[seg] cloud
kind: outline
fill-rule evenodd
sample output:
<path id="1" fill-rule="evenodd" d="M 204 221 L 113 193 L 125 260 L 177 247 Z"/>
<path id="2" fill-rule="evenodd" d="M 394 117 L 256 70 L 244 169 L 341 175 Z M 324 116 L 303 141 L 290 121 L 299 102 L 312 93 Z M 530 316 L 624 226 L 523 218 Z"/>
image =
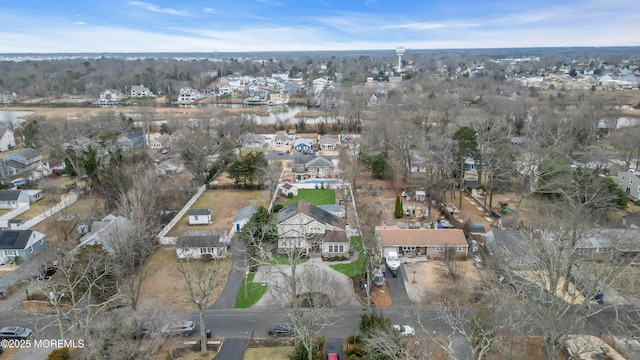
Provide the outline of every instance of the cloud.
<path id="1" fill-rule="evenodd" d="M 461 28 L 476 27 L 480 25 L 473 23 L 430 23 L 426 22 L 424 23 L 413 23 L 399 24 L 383 26 L 382 28 L 389 29 L 397 29 L 420 30 L 440 29 L 445 28 Z"/>
<path id="2" fill-rule="evenodd" d="M 216 12 L 213 8 L 206 7 L 202 10 L 206 13 L 209 14 L 215 14 Z"/>
<path id="3" fill-rule="evenodd" d="M 187 16 L 188 14 L 187 10 L 179 10 L 171 8 L 163 8 L 157 5 L 145 2 L 133 1 L 129 4 L 140 7 L 149 11 L 167 14 L 181 16 Z"/>
<path id="4" fill-rule="evenodd" d="M 83 21 L 74 21 L 73 23 L 77 25 L 88 25 L 88 23 Z"/>

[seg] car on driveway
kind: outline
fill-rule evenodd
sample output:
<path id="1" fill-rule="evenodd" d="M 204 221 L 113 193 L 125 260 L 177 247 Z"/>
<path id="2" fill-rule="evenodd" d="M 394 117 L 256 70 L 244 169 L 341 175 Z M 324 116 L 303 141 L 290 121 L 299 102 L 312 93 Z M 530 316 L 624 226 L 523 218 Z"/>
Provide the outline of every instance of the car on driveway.
<path id="1" fill-rule="evenodd" d="M 275 323 L 270 325 L 268 333 L 271 336 L 293 336 L 295 332 L 294 330 L 294 326 L 292 324 L 288 323 Z"/>
<path id="2" fill-rule="evenodd" d="M 393 328 L 397 331 L 399 331 L 401 336 L 414 336 L 415 334 L 415 329 L 412 327 L 408 325 L 393 325 Z"/>
<path id="3" fill-rule="evenodd" d="M 26 339 L 31 336 L 33 331 L 31 329 L 18 326 L 8 326 L 0 329 L 0 339 Z"/>
<path id="4" fill-rule="evenodd" d="M 162 334 L 170 336 L 187 336 L 192 335 L 195 331 L 195 323 L 192 321 L 181 321 L 179 322 L 169 323 L 163 326 L 161 330 Z"/>

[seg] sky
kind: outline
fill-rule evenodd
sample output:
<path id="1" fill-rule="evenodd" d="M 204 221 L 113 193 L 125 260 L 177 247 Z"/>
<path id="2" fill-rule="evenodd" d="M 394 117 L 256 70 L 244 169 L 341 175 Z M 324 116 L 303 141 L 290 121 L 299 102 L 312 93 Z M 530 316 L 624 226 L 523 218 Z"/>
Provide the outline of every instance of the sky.
<path id="1" fill-rule="evenodd" d="M 402 47 L 409 49 L 445 49 L 604 46 L 640 46 L 640 1 L 636 0 L 325 0 L 109 0 L 0 0 L 0 53 L 42 53 L 113 52 L 217 52 L 336 50 L 381 50 Z"/>

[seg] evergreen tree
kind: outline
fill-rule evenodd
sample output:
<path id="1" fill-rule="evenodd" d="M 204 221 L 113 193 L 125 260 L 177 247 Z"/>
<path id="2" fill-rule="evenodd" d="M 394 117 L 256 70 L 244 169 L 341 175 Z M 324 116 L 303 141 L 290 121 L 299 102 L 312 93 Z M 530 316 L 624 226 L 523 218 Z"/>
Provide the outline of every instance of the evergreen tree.
<path id="1" fill-rule="evenodd" d="M 397 196 L 395 204 L 394 217 L 397 218 L 402 218 L 403 216 L 403 204 L 401 199 L 400 196 Z"/>

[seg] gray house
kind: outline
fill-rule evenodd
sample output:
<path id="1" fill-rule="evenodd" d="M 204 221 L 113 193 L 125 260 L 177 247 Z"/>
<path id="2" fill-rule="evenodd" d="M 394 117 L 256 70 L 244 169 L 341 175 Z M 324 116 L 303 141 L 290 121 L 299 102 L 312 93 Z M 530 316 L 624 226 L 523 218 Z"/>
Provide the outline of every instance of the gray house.
<path id="1" fill-rule="evenodd" d="M 631 171 L 627 172 L 619 172 L 617 176 L 614 179 L 619 186 L 631 197 L 634 199 L 640 199 L 640 172 L 634 172 Z"/>
<path id="2" fill-rule="evenodd" d="M 0 264 L 4 264 L 11 260 L 14 261 L 18 257 L 24 260 L 28 260 L 32 255 L 45 248 L 46 239 L 44 234 L 33 230 L 5 230 L 0 232 Z"/>
<path id="3" fill-rule="evenodd" d="M 25 191 L 21 190 L 0 190 L 0 209 L 16 209 L 22 206 L 29 204 L 30 200 L 29 195 Z"/>
<path id="4" fill-rule="evenodd" d="M 531 234 L 527 232 L 519 230 L 508 230 L 496 229 L 487 233 L 487 240 L 486 245 L 489 251 L 490 255 L 500 258 L 505 265 L 514 270 L 522 270 L 537 268 L 537 259 L 531 255 L 531 251 L 529 250 L 530 242 L 529 238 Z"/>

